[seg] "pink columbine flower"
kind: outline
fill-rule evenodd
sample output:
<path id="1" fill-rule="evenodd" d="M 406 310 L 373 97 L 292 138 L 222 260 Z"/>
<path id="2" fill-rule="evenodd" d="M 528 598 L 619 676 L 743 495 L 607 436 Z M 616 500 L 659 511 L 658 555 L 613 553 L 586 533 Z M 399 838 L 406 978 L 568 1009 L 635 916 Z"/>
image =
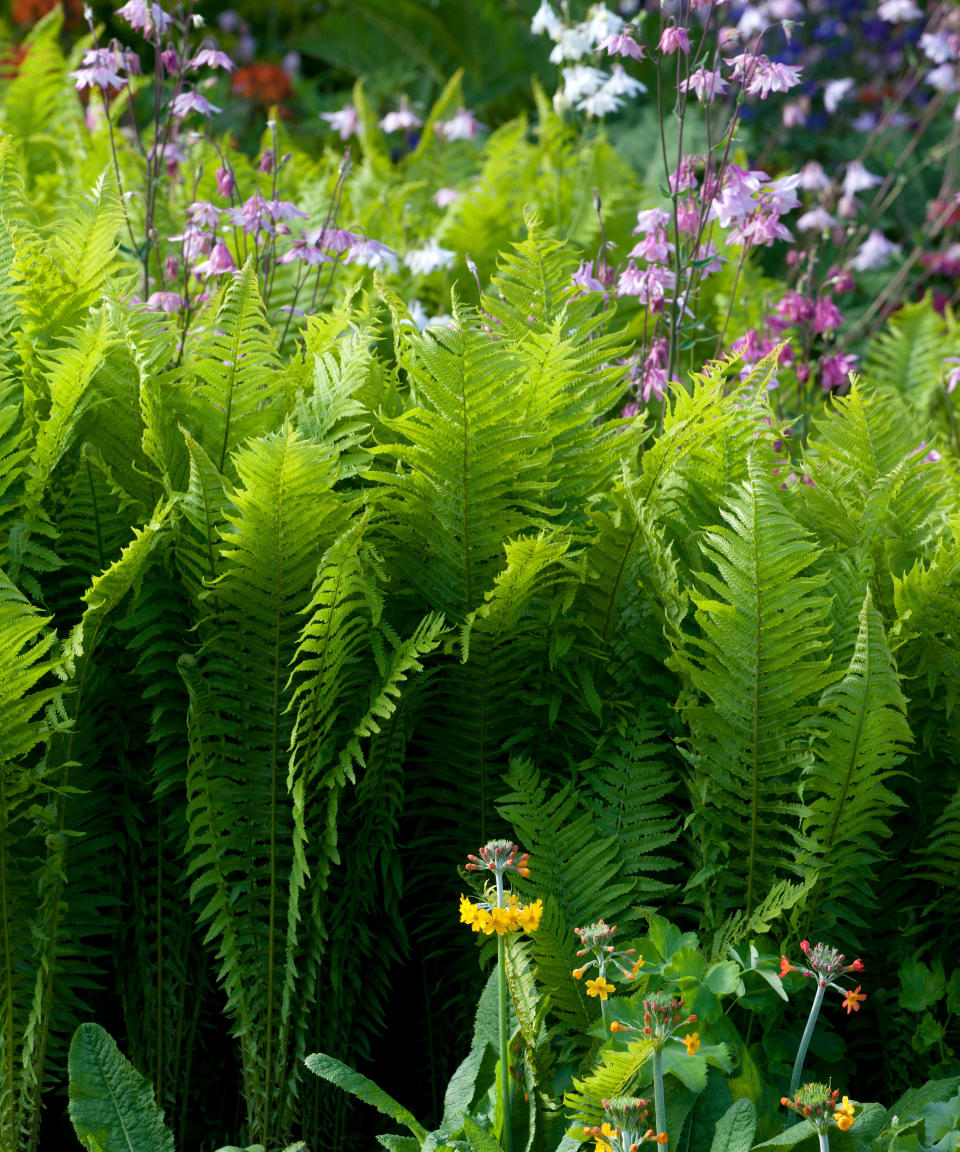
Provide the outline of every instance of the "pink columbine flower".
<path id="1" fill-rule="evenodd" d="M 762 189 L 761 198 L 764 205 L 781 216 L 801 205 L 794 191 L 800 183 L 801 177 L 798 173 L 771 181 Z"/>
<path id="2" fill-rule="evenodd" d="M 227 54 L 220 50 L 213 48 L 202 48 L 189 63 L 189 67 L 194 69 L 204 66 L 222 69 L 231 73 L 237 66 Z"/>
<path id="3" fill-rule="evenodd" d="M 838 222 L 824 207 L 819 206 L 799 216 L 795 223 L 798 232 L 816 231 L 823 232 L 836 226 Z"/>
<path id="4" fill-rule="evenodd" d="M 644 48 L 639 44 L 627 33 L 621 32 L 608 36 L 597 45 L 597 51 L 605 51 L 610 56 L 618 56 L 640 60 L 644 58 Z"/>
<path id="5" fill-rule="evenodd" d="M 431 199 L 441 209 L 445 208 L 460 198 L 461 193 L 453 188 L 446 187 L 438 189 Z"/>
<path id="6" fill-rule="evenodd" d="M 74 79 L 76 90 L 97 86 L 104 91 L 111 89 L 119 91 L 127 84 L 127 80 L 119 75 L 119 69 L 123 67 L 124 59 L 121 53 L 107 48 L 87 50 L 82 59 L 82 67 L 68 74 Z"/>
<path id="7" fill-rule="evenodd" d="M 144 307 L 149 311 L 165 313 L 180 312 L 185 304 L 184 298 L 178 293 L 169 291 L 158 291 L 151 294 L 144 303 Z"/>
<path id="8" fill-rule="evenodd" d="M 222 110 L 218 107 L 213 105 L 196 91 L 187 91 L 179 94 L 175 97 L 171 105 L 171 110 L 174 117 L 181 120 L 192 112 L 196 112 L 204 116 L 209 116 Z"/>
<path id="9" fill-rule="evenodd" d="M 777 316 L 792 324 L 803 324 L 808 322 L 813 318 L 814 310 L 814 301 L 792 290 L 786 293 L 776 304 L 776 310 Z"/>
<path id="10" fill-rule="evenodd" d="M 692 238 L 698 232 L 700 217 L 700 210 L 695 200 L 691 198 L 687 198 L 677 203 L 677 227 L 680 235 Z"/>
<path id="11" fill-rule="evenodd" d="M 473 140 L 485 126 L 475 116 L 471 110 L 461 107 L 448 121 L 435 121 L 434 126 L 435 133 L 442 139 L 448 142 L 458 140 Z"/>
<path id="12" fill-rule="evenodd" d="M 259 193 L 255 193 L 238 208 L 229 209 L 227 213 L 231 223 L 242 228 L 245 234 L 253 234 L 269 229 L 271 219 L 267 203 Z"/>
<path id="13" fill-rule="evenodd" d="M 821 386 L 824 391 L 842 388 L 847 382 L 849 374 L 857 367 L 858 356 L 852 354 L 835 354 L 837 355 L 823 357 L 820 362 L 820 374 Z"/>
<path id="14" fill-rule="evenodd" d="M 236 265 L 230 252 L 223 240 L 217 240 L 214 244 L 208 259 L 197 264 L 194 269 L 195 273 L 205 278 L 236 271 Z"/>
<path id="15" fill-rule="evenodd" d="M 747 95 L 758 95 L 762 101 L 772 92 L 786 92 L 800 83 L 801 66 L 795 66 L 769 60 L 765 55 L 754 56 L 747 52 L 726 62 L 734 68 L 732 79 L 740 80 L 746 84 L 744 90 Z"/>
<path id="16" fill-rule="evenodd" d="M 637 267 L 631 260 L 618 280 L 616 292 L 617 296 L 631 295 L 636 297 L 640 304 L 651 306 L 656 312 L 660 309 L 668 292 L 673 290 L 675 283 L 675 277 L 672 271 L 661 266 L 652 265 L 642 272 Z"/>
<path id="17" fill-rule="evenodd" d="M 387 246 L 373 239 L 359 239 L 347 249 L 344 263 L 353 263 L 372 268 L 388 267 L 395 272 L 397 268 L 397 254 Z"/>
<path id="18" fill-rule="evenodd" d="M 781 116 L 782 123 L 786 128 L 797 127 L 803 127 L 807 124 L 809 115 L 809 99 L 805 97 L 798 100 L 790 101 L 784 104 Z"/>
<path id="19" fill-rule="evenodd" d="M 148 3 L 144 0 L 129 0 L 123 6 L 114 13 L 122 18 L 134 29 L 141 29 L 146 37 L 151 37 L 155 30 L 161 35 L 165 34 L 173 19 L 161 7 L 158 3 Z"/>
<path id="20" fill-rule="evenodd" d="M 333 262 L 333 258 L 324 252 L 314 244 L 309 243 L 302 235 L 294 240 L 291 248 L 278 257 L 278 263 L 287 264 L 296 261 L 301 261 L 313 266 Z"/>
<path id="21" fill-rule="evenodd" d="M 422 122 L 408 105 L 406 98 L 402 98 L 398 109 L 385 115 L 379 123 L 379 127 L 386 133 L 392 133 L 398 131 L 408 131 L 421 126 Z"/>
<path id="22" fill-rule="evenodd" d="M 923 13 L 912 0 L 884 0 L 877 9 L 877 15 L 881 20 L 891 23 L 899 23 L 911 21 L 922 17 Z"/>
<path id="23" fill-rule="evenodd" d="M 829 187 L 830 181 L 819 162 L 811 160 L 804 165 L 800 173 L 800 187 L 809 191 L 821 190 Z"/>
<path id="24" fill-rule="evenodd" d="M 817 334 L 840 328 L 844 322 L 844 318 L 835 305 L 831 295 L 826 295 L 815 299 L 812 331 Z"/>
<path id="25" fill-rule="evenodd" d="M 671 54 L 679 50 L 688 56 L 690 51 L 690 44 L 688 32 L 685 28 L 675 25 L 670 25 L 664 29 L 658 44 L 658 50 L 665 54 Z"/>
<path id="26" fill-rule="evenodd" d="M 307 213 L 291 202 L 277 199 L 273 199 L 265 202 L 267 214 L 272 222 L 287 221 L 307 218 Z"/>
<path id="27" fill-rule="evenodd" d="M 662 209 L 654 209 L 642 210 L 637 213 L 637 224 L 633 231 L 634 235 L 647 233 L 654 229 L 667 227 L 671 219 L 670 215 Z"/>
<path id="28" fill-rule="evenodd" d="M 235 177 L 232 169 L 225 167 L 219 167 L 216 171 L 216 181 L 218 194 L 225 199 L 229 199 L 232 195 L 236 187 Z"/>
<path id="29" fill-rule="evenodd" d="M 359 116 L 357 110 L 353 105 L 348 103 L 335 112 L 320 113 L 320 117 L 329 123 L 332 129 L 338 133 L 341 140 L 345 141 L 358 133 L 359 125 Z"/>
<path id="30" fill-rule="evenodd" d="M 329 252 L 340 254 L 347 252 L 364 241 L 364 237 L 357 233 L 343 229 L 322 228 L 305 233 L 305 238 L 310 244 L 319 246 Z"/>
<path id="31" fill-rule="evenodd" d="M 881 177 L 869 173 L 861 161 L 855 160 L 847 164 L 843 185 L 843 194 L 847 197 L 851 197 L 862 191 L 867 190 L 882 183 Z"/>
<path id="32" fill-rule="evenodd" d="M 210 251 L 211 237 L 206 232 L 189 223 L 182 233 L 167 238 L 172 242 L 180 242 L 182 246 L 182 256 L 185 263 L 190 264 L 200 256 L 206 255 Z"/>
<path id="33" fill-rule="evenodd" d="M 603 292 L 605 288 L 603 283 L 594 275 L 592 262 L 584 260 L 580 264 L 577 270 L 571 277 L 573 284 L 585 292 Z"/>
<path id="34" fill-rule="evenodd" d="M 862 272 L 881 268 L 897 253 L 901 250 L 901 246 L 886 239 L 881 231 L 873 228 L 850 262 L 850 266 L 853 270 Z"/>
<path id="35" fill-rule="evenodd" d="M 758 209 L 752 213 L 728 234 L 727 239 L 728 244 L 746 246 L 750 245 L 770 247 L 777 240 L 793 241 L 793 235 L 780 221 L 776 213 Z"/>
<path id="36" fill-rule="evenodd" d="M 669 255 L 673 251 L 674 245 L 668 242 L 665 230 L 661 228 L 656 228 L 648 233 L 627 255 L 632 258 L 639 258 L 652 263 L 664 263 L 669 259 Z"/>
<path id="37" fill-rule="evenodd" d="M 404 263 L 414 275 L 428 275 L 435 271 L 441 270 L 449 266 L 456 257 L 456 252 L 440 247 L 435 238 L 431 237 L 422 248 L 410 250 L 404 257 Z"/>
<path id="38" fill-rule="evenodd" d="M 694 91 L 699 102 L 705 104 L 711 103 L 716 97 L 724 95 L 730 89 L 727 81 L 723 79 L 719 69 L 713 70 L 702 67 L 692 72 L 689 77 L 679 83 L 678 89 L 682 92 Z"/>
<path id="39" fill-rule="evenodd" d="M 199 201 L 187 206 L 187 215 L 193 225 L 202 228 L 217 228 L 221 211 L 216 205 L 206 201 Z"/>

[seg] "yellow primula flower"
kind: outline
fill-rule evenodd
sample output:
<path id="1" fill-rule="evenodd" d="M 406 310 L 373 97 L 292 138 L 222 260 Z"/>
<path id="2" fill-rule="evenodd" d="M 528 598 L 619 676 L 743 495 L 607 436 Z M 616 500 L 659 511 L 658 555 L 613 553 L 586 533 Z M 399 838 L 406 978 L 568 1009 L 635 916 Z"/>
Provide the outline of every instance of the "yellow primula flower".
<path id="1" fill-rule="evenodd" d="M 491 919 L 491 913 L 488 909 L 477 908 L 477 918 L 473 925 L 474 931 L 482 931 L 486 934 L 491 934 L 494 930 L 494 926 Z"/>
<path id="2" fill-rule="evenodd" d="M 595 1152 L 612 1152 L 611 1140 L 617 1136 L 617 1129 L 608 1122 L 603 1122 L 601 1129 L 601 1135 L 596 1137 Z"/>
<path id="3" fill-rule="evenodd" d="M 513 917 L 511 909 L 495 907 L 490 910 L 491 931 L 495 931 L 500 935 L 504 935 L 514 929 Z"/>
<path id="4" fill-rule="evenodd" d="M 615 991 L 615 986 L 602 976 L 598 976 L 596 979 L 588 980 L 586 986 L 588 996 L 599 997 L 602 1001 L 606 1001 L 609 993 Z"/>
<path id="5" fill-rule="evenodd" d="M 639 955 L 627 975 L 627 980 L 634 980 L 638 974 L 640 969 L 644 964 L 644 959 L 642 955 Z"/>
<path id="6" fill-rule="evenodd" d="M 842 1131 L 846 1131 L 853 1125 L 854 1121 L 853 1117 L 845 1113 L 836 1115 L 836 1126 Z"/>
<path id="7" fill-rule="evenodd" d="M 688 1056 L 693 1056 L 701 1045 L 698 1032 L 684 1035 L 683 1041 L 686 1046 L 686 1052 Z"/>
<path id="8" fill-rule="evenodd" d="M 538 930 L 543 911 L 543 906 L 542 899 L 538 899 L 533 903 L 525 906 L 520 909 L 517 917 L 519 927 L 527 932 L 534 932 Z"/>
<path id="9" fill-rule="evenodd" d="M 845 1114 L 850 1117 L 853 1117 L 855 1113 L 855 1106 L 850 1102 L 849 1097 L 845 1095 L 842 1099 L 842 1103 L 835 1108 L 835 1112 Z"/>
<path id="10" fill-rule="evenodd" d="M 462 895 L 460 897 L 460 921 L 465 924 L 474 925 L 477 919 L 478 909 L 476 905 L 466 897 Z"/>

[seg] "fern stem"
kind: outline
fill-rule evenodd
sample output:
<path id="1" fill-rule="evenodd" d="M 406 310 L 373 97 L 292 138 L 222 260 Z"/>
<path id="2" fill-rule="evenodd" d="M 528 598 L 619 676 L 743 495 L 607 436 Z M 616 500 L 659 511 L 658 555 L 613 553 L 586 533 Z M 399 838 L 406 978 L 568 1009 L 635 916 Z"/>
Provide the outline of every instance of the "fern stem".
<path id="1" fill-rule="evenodd" d="M 653 1051 L 652 1057 L 653 1061 L 653 1083 L 654 1091 L 655 1125 L 657 1135 L 666 1132 L 666 1114 L 661 1046 L 656 1046 Z M 668 1142 L 662 1145 L 663 1152 L 668 1152 L 669 1148 Z"/>
<path id="2" fill-rule="evenodd" d="M 788 1095 L 791 1099 L 794 1098 L 799 1087 L 802 1074 L 804 1061 L 810 1044 L 821 1005 L 824 997 L 826 985 L 818 981 L 816 993 L 811 1007 L 806 1026 L 799 1045 L 791 1079 Z"/>

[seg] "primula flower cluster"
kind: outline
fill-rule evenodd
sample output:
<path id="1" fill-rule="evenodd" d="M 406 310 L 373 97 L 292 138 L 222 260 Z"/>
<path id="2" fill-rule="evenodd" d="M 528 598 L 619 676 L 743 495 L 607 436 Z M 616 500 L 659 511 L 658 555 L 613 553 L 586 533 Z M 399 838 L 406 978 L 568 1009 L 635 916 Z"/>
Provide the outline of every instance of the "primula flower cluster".
<path id="1" fill-rule="evenodd" d="M 584 1137 L 595 1139 L 595 1152 L 635 1152 L 643 1142 L 662 1144 L 667 1144 L 667 1133 L 657 1134 L 654 1128 L 648 1126 L 649 1102 L 645 1099 L 633 1097 L 616 1097 L 611 1099 L 604 1098 L 601 1102 L 604 1115 L 602 1125 L 583 1128 Z"/>
<path id="2" fill-rule="evenodd" d="M 503 879 L 506 873 L 515 873 L 527 879 L 530 874 L 528 853 L 521 853 L 517 845 L 505 840 L 494 840 L 481 847 L 478 855 L 468 854 L 467 871 L 481 871 L 493 874 L 494 886 L 487 889 L 488 900 L 474 902 L 461 894 L 460 901 L 460 921 L 470 925 L 475 932 L 503 935 L 520 930 L 532 932 L 537 931 L 543 912 L 543 904 L 541 898 L 525 906 L 514 892 L 504 890 Z"/>
<path id="3" fill-rule="evenodd" d="M 855 1106 L 846 1095 L 839 1104 L 839 1091 L 821 1083 L 811 1082 L 800 1088 L 792 1099 L 785 1096 L 781 1098 L 781 1104 L 794 1111 L 808 1121 L 818 1134 L 824 1135 L 832 1124 L 842 1131 L 846 1131 L 853 1125 L 855 1117 Z"/>
<path id="4" fill-rule="evenodd" d="M 805 940 L 799 945 L 806 958 L 806 964 L 794 964 L 785 956 L 781 957 L 780 975 L 781 979 L 789 973 L 796 972 L 805 977 L 815 979 L 821 987 L 829 987 L 844 994 L 843 1004 L 846 1008 L 848 1013 L 859 1010 L 860 1003 L 866 999 L 866 995 L 861 993 L 861 986 L 857 985 L 853 990 L 847 989 L 835 981 L 834 977 L 847 973 L 864 971 L 864 964 L 859 958 L 850 964 L 846 964 L 844 955 L 834 948 L 822 943 L 812 946 Z"/>
<path id="5" fill-rule="evenodd" d="M 593 966 L 598 968 L 598 977 L 586 980 L 587 995 L 606 1001 L 610 993 L 615 991 L 615 985 L 606 979 L 607 964 L 611 963 L 630 981 L 634 980 L 643 964 L 643 956 L 636 956 L 636 949 L 617 950 L 612 942 L 618 926 L 606 924 L 602 919 L 594 923 L 574 930 L 583 946 L 576 953 L 579 958 L 592 953 L 592 958 L 572 972 L 573 978 L 580 980 Z M 620 959 L 629 962 L 629 968 Z"/>

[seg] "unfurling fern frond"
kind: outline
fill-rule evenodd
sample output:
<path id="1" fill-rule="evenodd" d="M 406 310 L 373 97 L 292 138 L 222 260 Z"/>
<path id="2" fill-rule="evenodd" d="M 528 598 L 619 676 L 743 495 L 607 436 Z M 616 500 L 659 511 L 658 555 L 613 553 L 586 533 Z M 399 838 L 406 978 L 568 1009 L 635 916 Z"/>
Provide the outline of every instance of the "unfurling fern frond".
<path id="1" fill-rule="evenodd" d="M 859 615 L 855 651 L 843 679 L 827 688 L 820 699 L 819 732 L 814 744 L 816 759 L 804 775 L 803 792 L 805 811 L 801 832 L 804 851 L 800 862 L 820 873 L 818 912 L 829 917 L 829 924 L 865 926 L 864 913 L 875 907 L 876 867 L 891 831 L 887 822 L 902 801 L 886 786 L 905 756 L 912 739 L 897 672 L 886 643 L 882 622 L 867 589 Z"/>
<path id="2" fill-rule="evenodd" d="M 800 773 L 810 763 L 809 740 L 816 728 L 816 699 L 829 682 L 825 639 L 828 604 L 820 592 L 823 580 L 805 574 L 813 558 L 809 539 L 786 511 L 771 480 L 756 460 L 750 459 L 748 479 L 722 513 L 726 524 L 704 534 L 703 551 L 712 568 L 699 577 L 705 592 L 692 594 L 699 634 L 683 638 L 675 662 L 688 687 L 680 703 L 690 731 L 686 754 L 691 764 L 688 781 L 694 804 L 692 823 L 703 867 L 688 886 L 707 903 L 706 916 L 717 926 L 731 910 L 743 908 L 748 917 L 774 881 L 797 873 L 794 852 Z"/>

